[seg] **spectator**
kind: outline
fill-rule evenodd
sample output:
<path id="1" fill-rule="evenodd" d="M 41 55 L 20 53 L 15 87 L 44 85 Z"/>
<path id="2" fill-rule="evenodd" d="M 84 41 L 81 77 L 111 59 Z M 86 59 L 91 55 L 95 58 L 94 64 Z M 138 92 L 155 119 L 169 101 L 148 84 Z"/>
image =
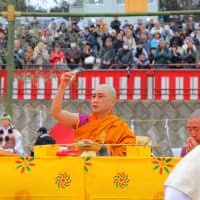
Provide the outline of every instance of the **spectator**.
<path id="1" fill-rule="evenodd" d="M 145 53 L 141 53 L 136 61 L 136 66 L 137 64 L 138 69 L 142 69 L 149 68 L 148 64 L 150 64 L 150 62 L 146 54 Z"/>
<path id="2" fill-rule="evenodd" d="M 97 53 L 98 48 L 97 44 L 97 40 L 94 33 L 93 34 L 93 30 L 92 26 L 91 28 L 86 27 L 84 31 L 84 40 L 89 44 L 93 51 L 93 52 Z"/>
<path id="3" fill-rule="evenodd" d="M 171 63 L 174 64 L 181 64 L 182 62 L 182 56 L 177 50 L 177 46 L 176 45 L 172 45 L 171 50 L 171 55 L 172 55 L 171 59 Z M 174 66 L 169 67 L 173 69 L 176 68 L 174 69 L 179 68 L 181 67 L 177 65 L 175 66 Z"/>
<path id="4" fill-rule="evenodd" d="M 138 57 L 139 59 L 140 54 L 143 54 L 141 53 L 145 54 L 145 57 L 148 58 L 148 54 L 147 53 L 143 47 L 143 42 L 140 40 L 137 41 L 137 45 L 136 50 L 135 48 L 133 52 L 134 56 L 134 60 L 137 64 Z"/>
<path id="5" fill-rule="evenodd" d="M 194 45 L 192 40 L 187 40 L 186 44 L 183 46 L 183 54 L 184 62 L 190 64 L 192 64 L 196 63 L 196 57 L 197 51 L 195 45 Z"/>
<path id="6" fill-rule="evenodd" d="M 95 54 L 92 49 L 89 43 L 85 43 L 84 47 L 83 45 L 82 53 L 82 57 L 81 55 L 82 59 L 83 67 L 86 69 L 93 69 L 95 62 L 96 61 Z"/>
<path id="7" fill-rule="evenodd" d="M 127 69 L 128 67 L 131 68 L 131 66 L 133 63 L 133 56 L 132 49 L 131 51 L 128 47 L 128 41 L 124 41 L 123 46 L 123 48 L 119 49 L 116 56 L 116 64 L 119 65 L 120 70 L 121 69 Z"/>
<path id="8" fill-rule="evenodd" d="M 128 42 L 129 49 L 134 49 L 136 46 L 135 37 L 134 39 L 133 34 L 131 30 L 129 29 L 128 28 L 125 32 L 125 35 L 124 40 L 127 40 Z"/>
<path id="9" fill-rule="evenodd" d="M 113 41 L 113 47 L 116 53 L 120 48 L 124 47 L 123 46 L 123 37 L 121 33 L 118 33 L 115 41 Z"/>
<path id="10" fill-rule="evenodd" d="M 37 131 L 38 136 L 36 142 L 35 141 L 34 145 L 42 145 L 55 144 L 56 142 L 48 133 L 46 128 L 44 127 L 40 127 Z"/>
<path id="11" fill-rule="evenodd" d="M 152 48 L 156 48 L 157 49 L 158 48 L 158 44 L 161 39 L 164 39 L 160 36 L 162 35 L 158 32 L 156 32 L 152 38 L 150 42 L 150 47 Z"/>
<path id="12" fill-rule="evenodd" d="M 180 36 L 179 32 L 174 32 L 174 33 L 170 41 L 170 46 L 175 45 L 178 47 L 182 47 L 183 43 L 183 42 Z"/>
<path id="13" fill-rule="evenodd" d="M 170 64 L 171 62 L 171 53 L 169 49 L 166 44 L 166 41 L 164 40 L 160 40 L 159 43 L 159 45 L 154 55 L 155 63 L 156 64 L 162 64 L 159 66 L 154 66 L 154 68 L 159 68 L 166 69 L 169 68 L 165 65 L 163 64 Z"/>
<path id="14" fill-rule="evenodd" d="M 106 47 L 105 47 L 102 49 L 101 50 L 99 54 L 99 56 L 101 60 L 101 64 L 100 68 L 103 69 L 107 69 L 111 68 L 113 63 L 114 63 L 115 53 L 115 51 L 112 46 L 112 40 L 111 38 L 107 38 L 106 41 Z"/>
<path id="15" fill-rule="evenodd" d="M 24 150 L 22 142 L 22 137 L 20 133 L 11 123 L 11 116 L 5 113 L 0 116 L 0 147 L 4 150 L 5 150 L 20 154 L 24 154 Z"/>
<path id="16" fill-rule="evenodd" d="M 154 56 L 156 52 L 156 48 L 152 48 L 151 47 L 150 52 L 148 56 L 150 64 L 155 64 L 155 61 Z"/>
<path id="17" fill-rule="evenodd" d="M 49 67 L 47 66 L 49 63 L 49 55 L 47 49 L 46 49 L 44 44 L 43 42 L 39 42 L 37 46 L 35 47 L 33 55 L 33 60 L 35 64 L 40 66 L 40 69 L 44 69 Z"/>
<path id="18" fill-rule="evenodd" d="M 108 27 L 105 26 L 103 29 L 102 36 L 101 35 L 102 39 L 102 47 L 103 47 L 107 46 L 105 45 L 106 41 L 106 39 L 110 37 L 110 33 L 109 32 Z"/>
<path id="19" fill-rule="evenodd" d="M 6 49 L 7 47 L 6 32 L 2 29 L 0 29 L 0 62 L 1 68 L 5 68 L 5 65 L 3 64 L 6 64 L 6 55 L 7 57 L 6 51 L 7 53 Z"/>
<path id="20" fill-rule="evenodd" d="M 15 40 L 14 43 L 14 58 L 15 68 L 17 69 L 21 69 L 23 68 L 24 60 L 24 52 L 21 47 L 20 45 L 20 41 L 19 40 Z"/>
<path id="21" fill-rule="evenodd" d="M 120 30 L 121 23 L 118 19 L 118 17 L 114 17 L 113 22 L 112 20 L 110 26 L 113 30 L 114 28 L 118 34 Z"/>
<path id="22" fill-rule="evenodd" d="M 148 39 L 148 34 L 146 32 L 142 32 L 141 35 L 140 40 L 142 41 L 143 45 L 143 47 L 148 54 L 149 54 L 150 50 L 150 43 Z"/>
<path id="23" fill-rule="evenodd" d="M 55 44 L 54 49 L 55 50 L 51 53 L 50 58 L 50 63 L 51 63 L 53 68 L 60 69 L 65 69 L 65 64 L 66 66 L 65 60 L 65 56 L 63 52 L 62 52 L 59 44 Z"/>
<path id="24" fill-rule="evenodd" d="M 150 33 L 152 35 L 154 35 L 156 33 L 160 33 L 160 35 L 162 35 L 164 31 L 164 30 L 161 26 L 160 22 L 156 22 L 154 27 L 151 28 Z"/>
<path id="25" fill-rule="evenodd" d="M 24 64 L 28 66 L 24 66 L 27 67 L 30 69 L 36 69 L 38 68 L 33 65 L 34 64 L 33 55 L 33 50 L 32 46 L 28 46 L 26 49 L 24 59 Z"/>
<path id="26" fill-rule="evenodd" d="M 68 64 L 68 67 L 72 69 L 73 69 L 77 68 L 81 60 L 81 51 L 77 48 L 77 44 L 76 42 L 72 42 L 70 45 L 70 48 L 67 49 L 65 53 L 65 57 Z"/>

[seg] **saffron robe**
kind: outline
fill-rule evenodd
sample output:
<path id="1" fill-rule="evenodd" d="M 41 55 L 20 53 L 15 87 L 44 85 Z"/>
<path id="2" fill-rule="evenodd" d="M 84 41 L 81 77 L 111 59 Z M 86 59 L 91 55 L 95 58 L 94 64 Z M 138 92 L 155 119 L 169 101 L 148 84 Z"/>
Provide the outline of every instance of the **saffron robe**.
<path id="1" fill-rule="evenodd" d="M 110 114 L 105 117 L 100 119 L 96 119 L 94 114 L 91 114 L 88 122 L 81 126 L 78 126 L 75 132 L 74 138 L 74 142 L 85 139 L 89 139 L 97 143 L 102 143 L 102 136 L 103 132 L 105 134 L 105 138 L 104 143 L 107 144 L 135 144 L 136 140 L 135 134 L 134 134 L 126 123 L 121 119 L 115 115 L 114 114 Z M 125 156 L 126 154 L 126 146 L 111 146 L 109 150 L 110 150 L 111 155 L 118 156 Z"/>

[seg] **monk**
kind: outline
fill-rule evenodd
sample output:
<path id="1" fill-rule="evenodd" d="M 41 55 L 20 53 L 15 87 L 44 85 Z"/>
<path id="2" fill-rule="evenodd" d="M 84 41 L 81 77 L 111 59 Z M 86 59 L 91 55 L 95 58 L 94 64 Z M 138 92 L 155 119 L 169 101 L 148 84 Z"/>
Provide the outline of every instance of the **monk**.
<path id="1" fill-rule="evenodd" d="M 198 145 L 200 144 L 200 109 L 197 109 L 191 114 L 187 122 L 187 126 L 189 134 L 188 138 L 187 138 L 185 146 L 182 150 L 181 155 L 182 157 L 186 155 L 188 153 Z"/>
<path id="2" fill-rule="evenodd" d="M 73 113 L 62 109 L 63 99 L 64 93 L 66 88 L 69 87 L 72 82 L 76 76 L 76 72 L 72 71 L 62 73 L 60 84 L 56 95 L 52 103 L 51 110 L 51 115 L 60 122 L 64 124 L 68 127 L 75 129 L 74 142 L 77 142 L 81 140 L 87 139 L 91 140 L 96 143 L 115 144 L 135 144 L 136 138 L 134 133 L 133 133 L 125 122 L 115 115 L 113 114 L 112 110 L 116 102 L 116 92 L 114 88 L 104 84 L 97 87 L 92 96 L 91 101 L 91 107 L 92 113 L 88 115 L 87 114 Z M 126 146 L 111 146 L 109 150 L 111 155 L 118 156 L 126 156 Z"/>

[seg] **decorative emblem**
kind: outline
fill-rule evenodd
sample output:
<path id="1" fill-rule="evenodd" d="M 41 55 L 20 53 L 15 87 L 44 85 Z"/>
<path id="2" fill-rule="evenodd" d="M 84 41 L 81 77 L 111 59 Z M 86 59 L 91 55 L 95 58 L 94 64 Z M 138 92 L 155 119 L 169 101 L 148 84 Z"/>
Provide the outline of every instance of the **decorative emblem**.
<path id="1" fill-rule="evenodd" d="M 18 164 L 16 168 L 17 169 L 21 169 L 21 173 L 24 173 L 26 171 L 30 172 L 31 171 L 31 167 L 35 166 L 34 162 L 33 164 L 34 158 L 35 157 L 31 157 L 25 156 L 27 157 L 20 157 L 19 160 L 16 161 L 17 165 Z"/>
<path id="2" fill-rule="evenodd" d="M 70 175 L 65 172 L 63 173 L 58 174 L 58 176 L 56 176 L 56 179 L 55 184 L 57 184 L 58 188 L 60 188 L 65 189 L 71 185 L 72 180 Z"/>
<path id="3" fill-rule="evenodd" d="M 116 174 L 113 178 L 114 179 L 113 183 L 115 184 L 116 188 L 123 188 L 127 187 L 130 180 L 129 179 L 128 174 L 125 174 L 124 172 L 120 172 Z"/>
<path id="4" fill-rule="evenodd" d="M 162 174 L 164 172 L 168 173 L 170 172 L 170 168 L 171 168 L 175 167 L 171 164 L 170 163 L 172 160 L 172 158 L 167 158 L 165 157 L 161 158 L 157 157 L 159 158 L 154 158 L 152 162 L 154 165 L 153 170 L 159 170 L 159 174 Z"/>

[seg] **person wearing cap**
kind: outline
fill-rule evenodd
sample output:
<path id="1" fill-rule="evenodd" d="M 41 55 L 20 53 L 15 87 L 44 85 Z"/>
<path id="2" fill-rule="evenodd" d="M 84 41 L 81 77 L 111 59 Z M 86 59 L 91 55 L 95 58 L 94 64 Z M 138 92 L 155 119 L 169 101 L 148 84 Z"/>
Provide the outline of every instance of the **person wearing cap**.
<path id="1" fill-rule="evenodd" d="M 56 142 L 48 133 L 46 128 L 45 127 L 41 127 L 36 131 L 38 135 L 38 136 L 35 143 L 33 144 L 36 145 L 42 145 L 55 144 Z"/>
<path id="2" fill-rule="evenodd" d="M 1 149 L 6 150 L 12 151 L 13 153 L 24 154 L 24 150 L 22 142 L 22 138 L 21 134 L 11 123 L 12 119 L 10 115 L 5 113 L 0 116 L 0 145 Z"/>

